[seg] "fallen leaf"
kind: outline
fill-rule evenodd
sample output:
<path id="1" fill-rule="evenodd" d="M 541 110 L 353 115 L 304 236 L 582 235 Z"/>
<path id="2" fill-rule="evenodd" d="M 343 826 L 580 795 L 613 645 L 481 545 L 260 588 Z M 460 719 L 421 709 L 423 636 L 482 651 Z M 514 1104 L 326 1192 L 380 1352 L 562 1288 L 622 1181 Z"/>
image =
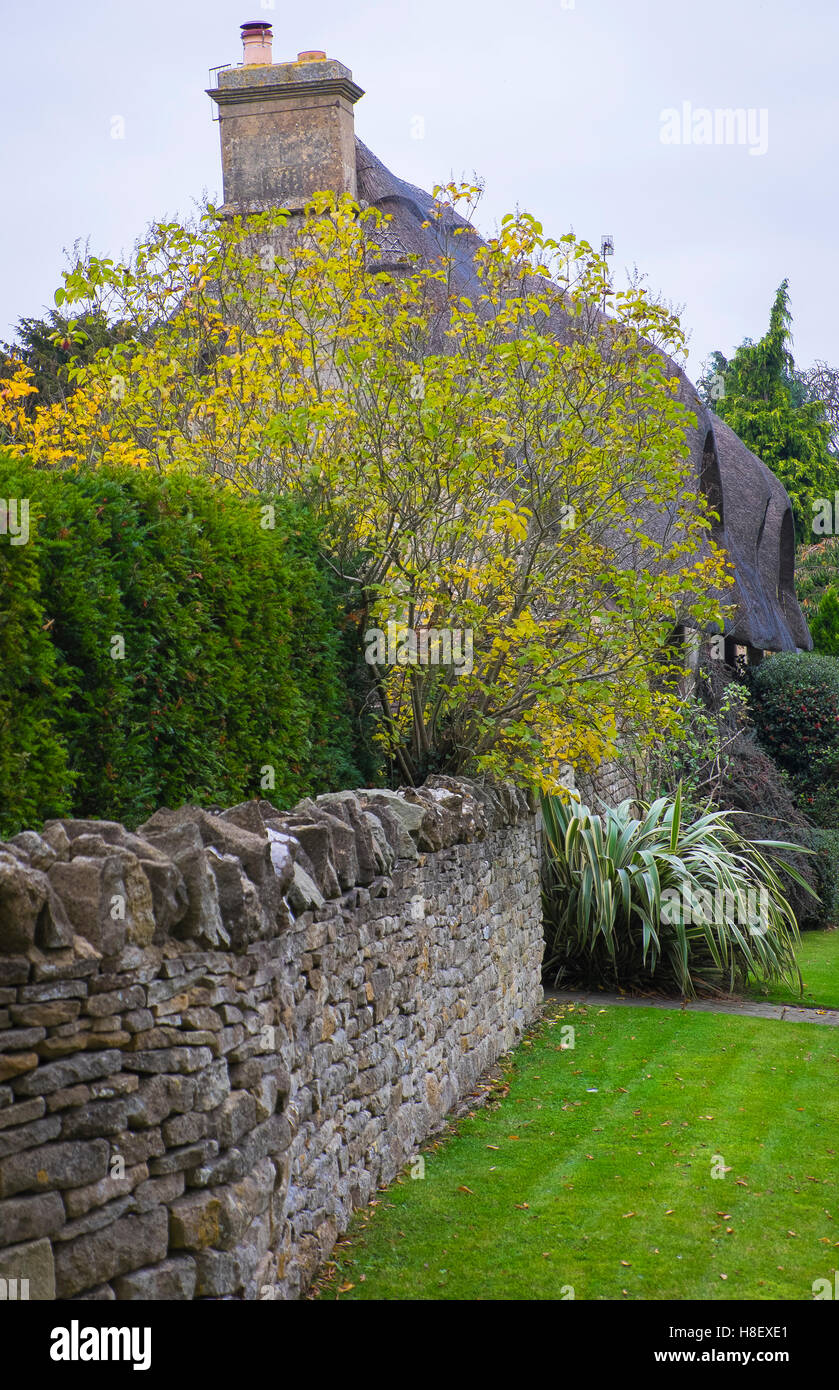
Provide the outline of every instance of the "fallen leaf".
<path id="1" fill-rule="evenodd" d="M 465 1192 L 471 1195 L 475 1195 L 472 1189 L 465 1185 L 460 1185 L 458 1188 L 459 1191 Z"/>

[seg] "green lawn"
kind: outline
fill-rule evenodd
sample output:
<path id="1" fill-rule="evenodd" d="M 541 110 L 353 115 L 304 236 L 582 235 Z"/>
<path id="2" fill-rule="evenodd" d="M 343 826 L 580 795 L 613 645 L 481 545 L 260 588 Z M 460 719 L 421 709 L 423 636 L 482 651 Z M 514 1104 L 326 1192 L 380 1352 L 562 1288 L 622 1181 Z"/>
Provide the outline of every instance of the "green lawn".
<path id="1" fill-rule="evenodd" d="M 553 1006 L 547 1021 L 515 1053 L 509 1069 L 509 1092 L 499 1103 L 458 1122 L 454 1136 L 424 1152 L 425 1177 L 412 1179 L 407 1170 L 367 1211 L 358 1213 L 318 1297 L 400 1300 L 557 1299 L 571 1286 L 577 1299 L 811 1299 L 814 1279 L 831 1278 L 839 1260 L 839 1210 L 836 1151 L 839 1147 L 839 1035 L 830 1027 L 648 1009 Z M 562 1026 L 575 1025 L 574 1049 L 562 1048 Z M 712 1179 L 713 1155 L 720 1155 L 729 1172 Z"/>
<path id="2" fill-rule="evenodd" d="M 788 985 L 753 985 L 749 992 L 752 998 L 774 1002 L 790 1002 L 812 1007 L 839 1008 L 839 930 L 809 931 L 802 933 L 797 959 L 804 981 L 804 992 L 803 997 Z"/>

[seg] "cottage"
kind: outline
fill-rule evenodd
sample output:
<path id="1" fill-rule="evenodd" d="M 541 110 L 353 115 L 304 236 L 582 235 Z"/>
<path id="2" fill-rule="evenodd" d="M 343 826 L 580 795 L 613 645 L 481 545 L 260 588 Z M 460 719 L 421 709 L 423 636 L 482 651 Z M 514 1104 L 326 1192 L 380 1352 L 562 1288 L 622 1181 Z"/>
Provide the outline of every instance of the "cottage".
<path id="1" fill-rule="evenodd" d="M 273 62 L 271 24 L 255 20 L 242 25 L 243 64 L 221 68 L 209 93 L 219 112 L 225 213 L 243 213 L 277 205 L 300 211 L 314 192 L 328 188 L 349 195 L 390 215 L 389 234 L 382 250 L 382 268 L 414 254 L 430 259 L 439 254 L 438 229 L 427 224 L 433 196 L 391 173 L 354 134 L 354 105 L 363 94 L 348 68 L 319 51 L 300 52 L 294 62 Z M 790 500 L 781 482 L 703 402 L 685 373 L 670 361 L 671 372 L 680 378 L 680 399 L 696 418 L 688 439 L 695 475 L 720 516 L 713 536 L 729 553 L 735 572 L 733 607 L 725 632 L 726 655 L 732 659 L 738 648 L 754 663 L 767 651 L 812 649 L 812 641 L 794 589 L 794 531 Z M 461 294 L 477 294 L 480 289 L 473 258 L 481 239 L 475 235 L 451 239 L 448 249 L 455 259 L 454 286 Z M 559 314 L 553 314 L 551 326 L 560 338 L 568 331 Z"/>

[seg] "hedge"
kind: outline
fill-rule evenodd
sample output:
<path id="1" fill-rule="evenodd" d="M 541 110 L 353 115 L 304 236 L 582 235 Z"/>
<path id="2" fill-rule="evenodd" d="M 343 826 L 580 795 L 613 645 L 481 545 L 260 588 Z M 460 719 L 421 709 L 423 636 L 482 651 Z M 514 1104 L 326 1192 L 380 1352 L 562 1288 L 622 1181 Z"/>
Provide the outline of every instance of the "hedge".
<path id="1" fill-rule="evenodd" d="M 807 766 L 814 758 L 826 755 L 839 746 L 839 659 L 827 655 L 785 652 L 773 655 L 760 664 L 751 675 L 751 692 L 756 730 L 761 741 L 773 757 L 792 775 L 807 772 Z"/>
<path id="2" fill-rule="evenodd" d="M 814 862 L 816 871 L 819 902 L 814 908 L 813 916 L 814 924 L 820 927 L 835 927 L 839 922 L 839 830 L 818 828 L 809 831 L 802 838 L 803 843 L 816 851 Z"/>
<path id="3" fill-rule="evenodd" d="M 274 500 L 274 529 L 262 527 L 264 499 L 242 497 L 207 480 L 128 469 L 47 472 L 16 460 L 0 459 L 0 499 L 29 499 L 30 540 L 17 546 L 0 534 L 0 834 L 7 835 L 56 814 L 115 818 L 134 826 L 160 804 L 229 804 L 263 794 L 284 807 L 303 796 L 376 779 L 352 702 L 358 653 L 339 595 L 319 555 L 317 529 L 308 513 L 291 499 Z M 265 766 L 274 768 L 275 787 L 263 785 Z"/>

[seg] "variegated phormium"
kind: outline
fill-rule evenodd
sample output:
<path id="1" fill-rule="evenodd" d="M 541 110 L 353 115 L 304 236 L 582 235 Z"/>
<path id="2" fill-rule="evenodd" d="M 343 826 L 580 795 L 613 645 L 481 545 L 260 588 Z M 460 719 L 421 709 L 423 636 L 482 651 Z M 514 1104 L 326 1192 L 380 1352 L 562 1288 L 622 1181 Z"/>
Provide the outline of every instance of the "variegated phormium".
<path id="1" fill-rule="evenodd" d="M 708 810 L 690 823 L 683 821 L 681 785 L 673 798 L 660 798 L 634 816 L 631 801 L 598 814 L 576 801 L 552 797 L 543 798 L 544 845 L 543 898 L 546 929 L 545 977 L 552 983 L 572 979 L 590 985 L 613 988 L 640 985 L 691 996 L 701 989 L 734 989 L 750 974 L 765 980 L 784 978 L 802 985 L 794 956 L 799 929 L 776 869 L 781 866 L 810 892 L 799 874 L 784 860 L 771 860 L 765 852 L 800 851 L 800 847 L 781 841 L 748 841 L 736 831 L 731 812 Z"/>

